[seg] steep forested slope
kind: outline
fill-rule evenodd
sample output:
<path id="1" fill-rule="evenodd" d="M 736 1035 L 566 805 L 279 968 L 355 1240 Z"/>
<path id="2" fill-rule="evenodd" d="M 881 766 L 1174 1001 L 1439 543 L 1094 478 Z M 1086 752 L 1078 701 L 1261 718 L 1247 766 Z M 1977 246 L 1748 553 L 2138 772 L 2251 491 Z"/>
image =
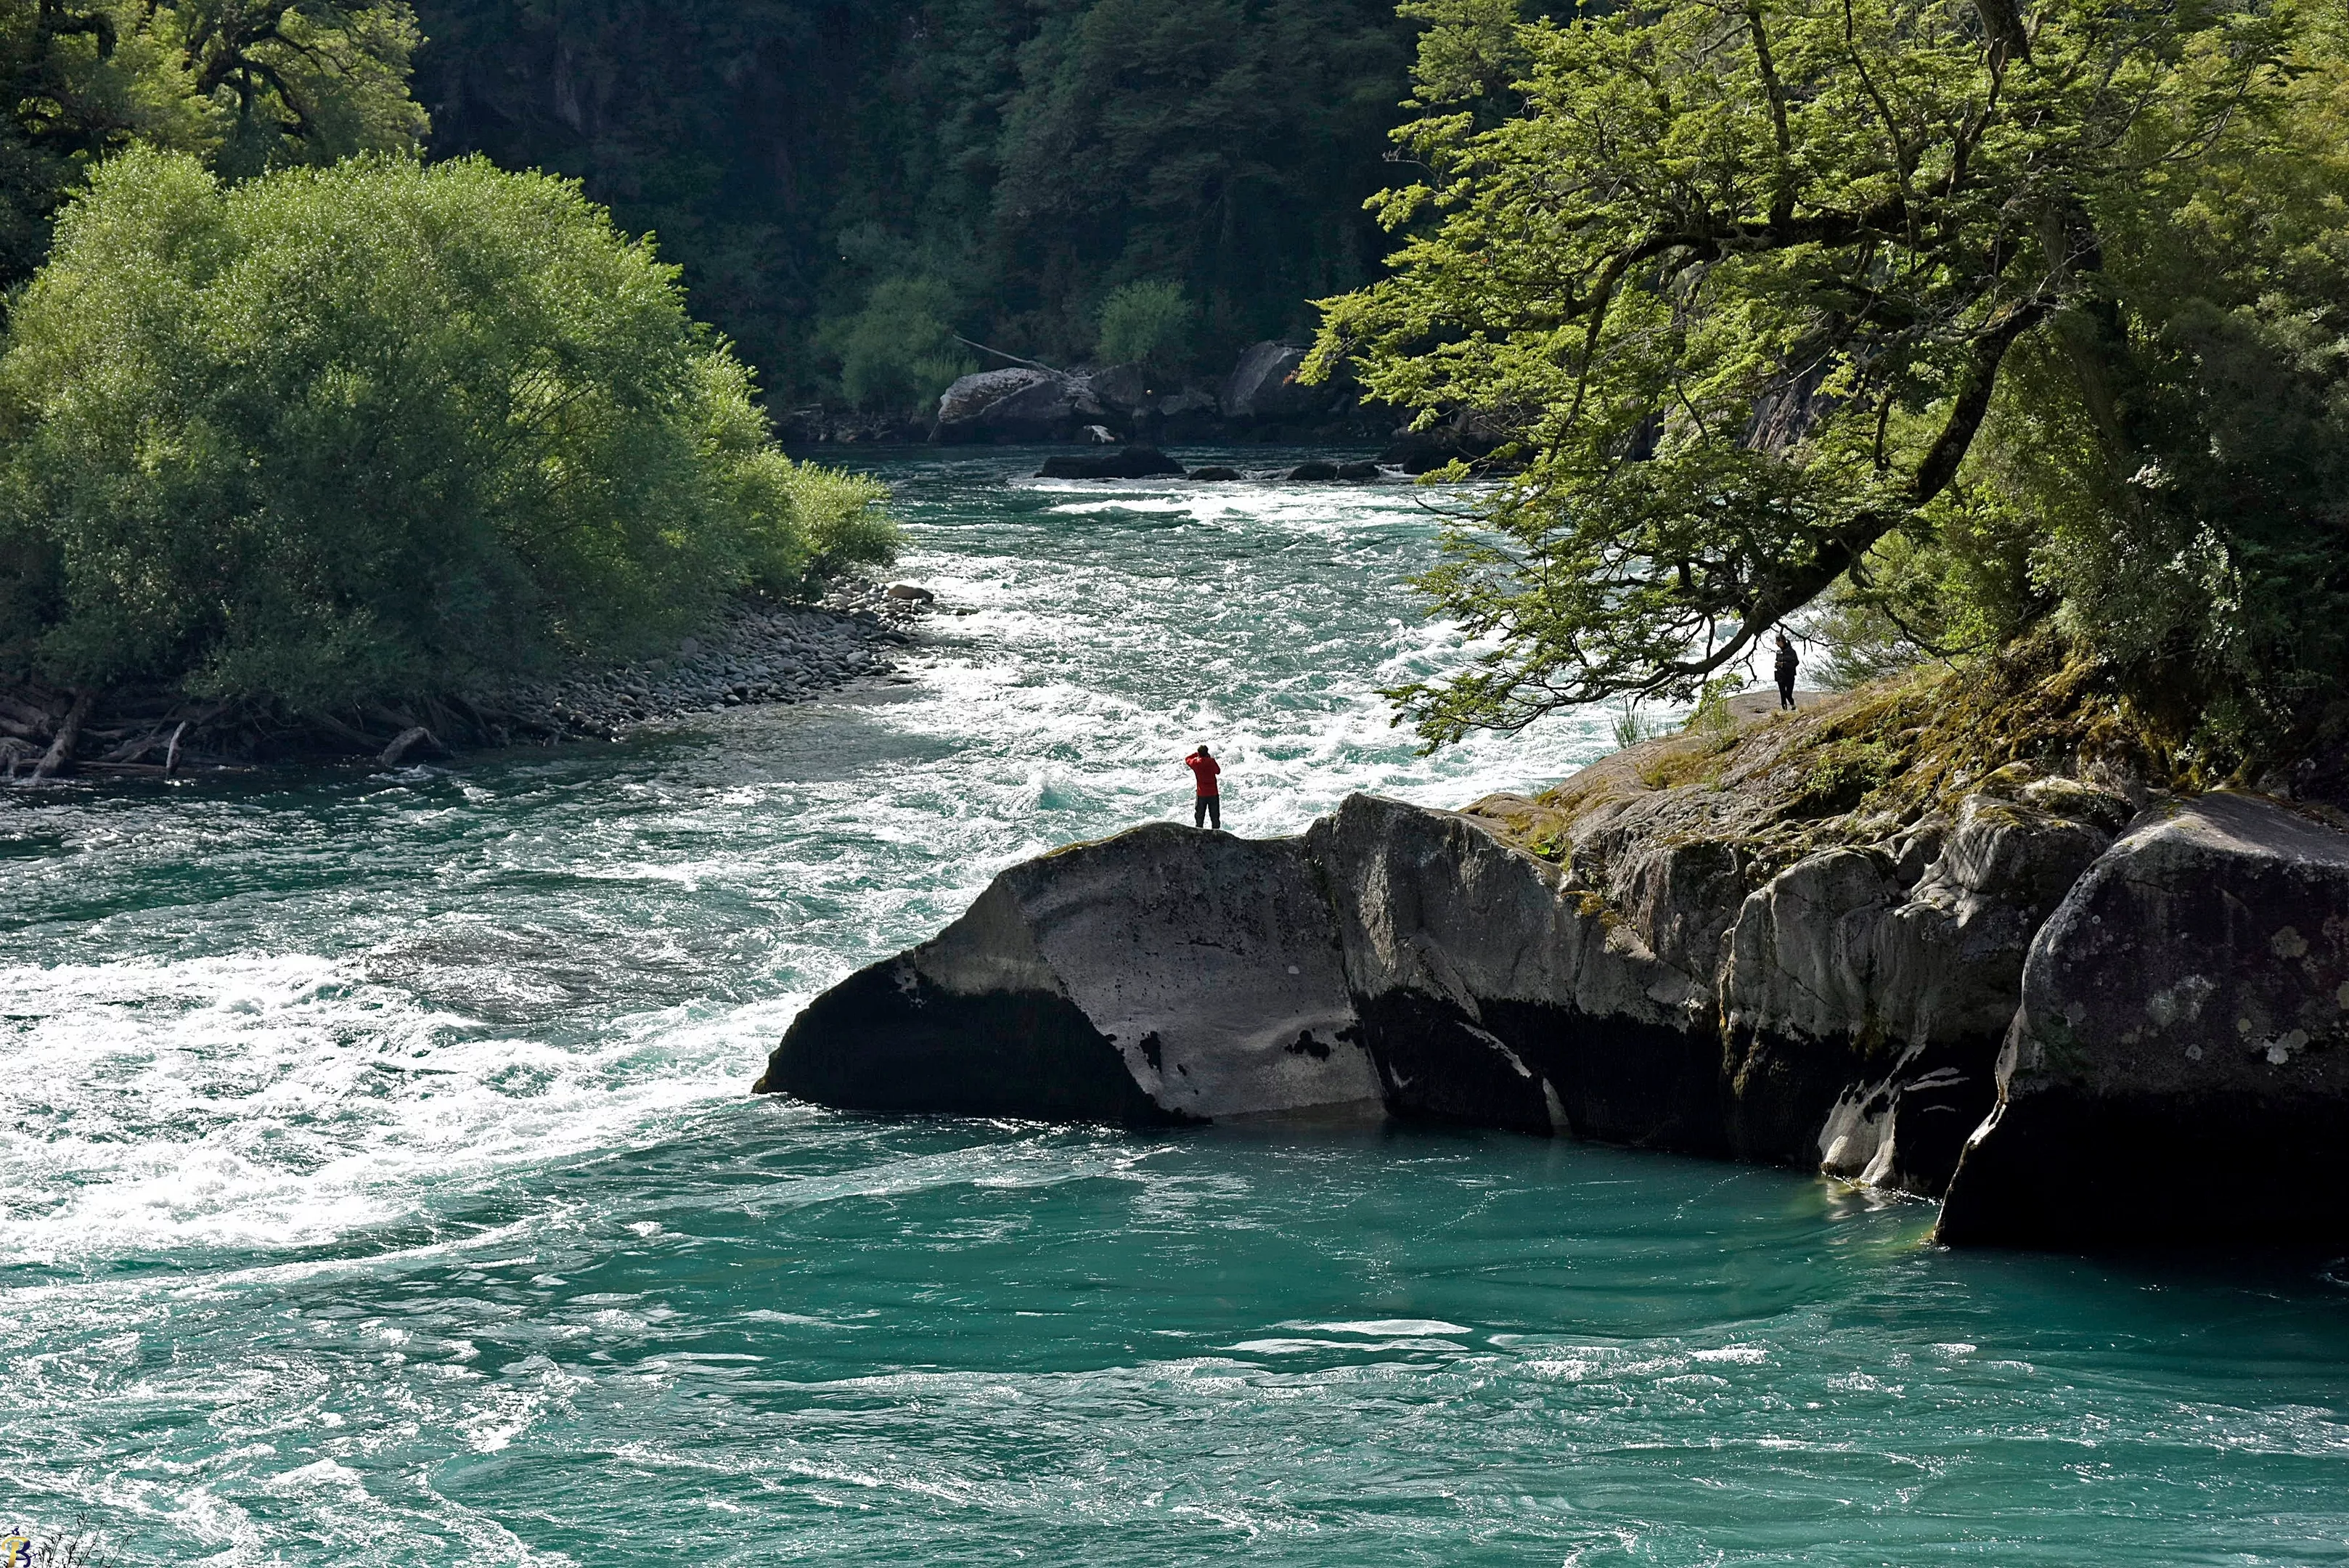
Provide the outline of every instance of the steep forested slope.
<path id="1" fill-rule="evenodd" d="M 502 164 L 577 174 L 627 227 L 656 231 L 668 258 L 684 264 L 698 310 L 738 338 L 778 397 L 840 392 L 843 357 L 864 360 L 851 383 L 869 401 L 934 382 L 961 352 L 951 332 L 1030 355 L 1075 358 L 1094 349 L 1102 306 L 1122 285 L 1179 284 L 1189 311 L 1177 352 L 1213 365 L 1247 340 L 1310 329 L 1307 300 L 1363 282 L 1383 248 L 1361 203 L 1386 181 L 1387 132 L 1407 88 L 1414 27 L 1375 0 L 424 0 L 418 86 L 440 154 L 480 150 Z"/>

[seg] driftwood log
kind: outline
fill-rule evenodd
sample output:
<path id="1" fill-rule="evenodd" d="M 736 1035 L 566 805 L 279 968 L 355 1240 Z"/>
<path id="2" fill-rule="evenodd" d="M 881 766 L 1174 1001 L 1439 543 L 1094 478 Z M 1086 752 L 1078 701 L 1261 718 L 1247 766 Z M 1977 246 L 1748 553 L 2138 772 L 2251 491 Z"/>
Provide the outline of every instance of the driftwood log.
<path id="1" fill-rule="evenodd" d="M 94 690 L 83 687 L 75 693 L 71 706 L 59 724 L 48 750 L 34 769 L 32 779 L 36 783 L 49 778 L 71 763 L 83 724 L 98 695 Z"/>
<path id="2" fill-rule="evenodd" d="M 193 701 L 163 689 L 63 690 L 0 675 L 0 779 L 16 782 L 44 781 L 69 774 L 167 777 L 243 769 L 259 762 L 359 760 L 388 767 L 426 753 L 446 757 L 471 746 L 509 743 L 513 734 L 544 731 L 542 723 L 460 699 L 425 699 L 410 708 L 374 704 L 337 711 L 290 711 L 225 700 Z"/>
<path id="3" fill-rule="evenodd" d="M 405 730 L 386 747 L 378 758 L 379 764 L 387 768 L 397 766 L 409 751 L 420 744 L 430 750 L 444 753 L 448 750 L 428 727 L 416 724 Z"/>

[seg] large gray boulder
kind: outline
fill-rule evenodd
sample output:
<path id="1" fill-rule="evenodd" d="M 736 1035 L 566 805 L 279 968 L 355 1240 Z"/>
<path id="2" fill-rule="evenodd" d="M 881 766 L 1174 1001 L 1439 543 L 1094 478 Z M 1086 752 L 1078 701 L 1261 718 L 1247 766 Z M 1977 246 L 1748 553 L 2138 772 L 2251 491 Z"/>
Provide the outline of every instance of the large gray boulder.
<path id="1" fill-rule="evenodd" d="M 1568 887 L 1559 868 L 1496 837 L 1493 822 L 1357 794 L 1308 831 L 1306 844 L 1334 906 L 1349 992 L 1392 1113 L 1405 1116 L 1671 1147 L 1717 1147 L 1718 1047 L 1705 987 L 1666 963 L 1598 900 Z"/>
<path id="2" fill-rule="evenodd" d="M 930 439 L 942 442 L 1014 442 L 1052 441 L 1067 438 L 1081 422 L 1102 417 L 1102 410 L 1084 379 L 1034 368 L 1014 367 L 961 377 L 942 394 Z"/>
<path id="3" fill-rule="evenodd" d="M 931 941 L 862 971 L 819 998 L 792 1023 L 757 1087 L 843 1107 L 1154 1124 L 1376 1101 L 1379 1081 L 1358 1039 L 1331 919 L 1299 839 L 1256 841 L 1159 824 L 1034 859 L 1003 872 L 963 917 Z"/>
<path id="4" fill-rule="evenodd" d="M 1246 349 L 1221 388 L 1218 401 L 1225 418 L 1242 420 L 1278 420 L 1307 416 L 1325 410 L 1332 400 L 1329 389 L 1302 385 L 1294 379 L 1307 350 L 1273 340 L 1257 343 Z"/>
<path id="5" fill-rule="evenodd" d="M 1997 1108 L 1971 1137 L 1947 1194 L 1939 1233 L 1948 1242 L 2065 1245 L 2349 1238 L 2349 836 L 2260 797 L 2221 793 L 2150 809 L 2075 883 L 2031 946 L 2000 1068 Z"/>
<path id="6" fill-rule="evenodd" d="M 1370 1103 L 1399 1116 L 1673 1147 L 1719 1149 L 1718 1043 L 1705 986 L 1655 958 L 1630 929 L 1563 883 L 1557 868 L 1498 838 L 1490 821 L 1357 795 L 1299 839 L 1256 841 L 1159 825 L 1067 849 L 1009 869 L 939 938 L 853 976 L 814 1002 L 792 1025 L 757 1087 L 846 1108 L 1156 1123 Z"/>
<path id="7" fill-rule="evenodd" d="M 1733 1142 L 1742 1155 L 1794 1162 L 1815 1157 L 1827 1173 L 1931 1195 L 1943 1190 L 1969 1134 L 1993 1104 L 1995 1059 L 2012 1019 L 2029 942 L 2075 878 L 2109 842 L 2110 797 L 2094 791 L 2060 797 L 2073 815 L 2023 801 L 1976 794 L 1961 800 L 1951 821 L 1932 817 L 1884 845 L 1834 849 L 1802 859 L 1744 899 L 1728 936 L 1721 987 L 1733 1106 Z"/>

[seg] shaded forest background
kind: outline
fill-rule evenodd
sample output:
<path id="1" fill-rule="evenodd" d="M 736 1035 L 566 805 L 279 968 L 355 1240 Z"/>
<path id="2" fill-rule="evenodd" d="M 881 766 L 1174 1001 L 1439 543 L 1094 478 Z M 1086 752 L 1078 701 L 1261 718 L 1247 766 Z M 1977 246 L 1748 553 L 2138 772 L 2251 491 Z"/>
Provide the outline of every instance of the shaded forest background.
<path id="1" fill-rule="evenodd" d="M 1123 288 L 1181 294 L 1161 360 L 1214 376 L 1249 341 L 1311 335 L 1310 301 L 1366 282 L 1387 246 L 1361 203 L 1392 179 L 1387 131 L 1402 118 L 1417 27 L 1387 0 L 420 0 L 415 92 L 430 116 L 433 153 L 483 152 L 502 165 L 576 175 L 626 230 L 655 232 L 666 258 L 682 265 L 697 312 L 736 338 L 778 408 L 822 397 L 882 407 L 917 400 L 978 362 L 955 335 L 1060 364 L 1095 355 L 1104 305 Z"/>

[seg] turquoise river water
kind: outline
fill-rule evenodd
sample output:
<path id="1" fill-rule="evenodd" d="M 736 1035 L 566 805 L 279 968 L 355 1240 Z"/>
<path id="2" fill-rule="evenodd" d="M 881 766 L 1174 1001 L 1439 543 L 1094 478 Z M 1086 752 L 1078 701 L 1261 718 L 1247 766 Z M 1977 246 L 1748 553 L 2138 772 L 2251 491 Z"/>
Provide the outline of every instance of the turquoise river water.
<path id="1" fill-rule="evenodd" d="M 699 716 L 627 745 L 476 758 L 461 767 L 0 794 L 0 1527 L 96 1531 L 118 1563 L 1564 1564 L 2327 1563 L 2349 1562 L 2349 1265 L 2327 1258 L 2139 1261 L 1942 1252 L 1927 1241 L 1934 1211 L 1796 1174 L 1497 1135 L 1273 1124 L 1146 1135 L 1001 1122 L 861 1119 L 744 1093 L 793 1011 L 852 968 L 931 932 L 1015 858 L 1188 807 L 1179 755 L 1205 738 L 1227 758 L 1231 828 L 1289 832 L 1355 789 L 1442 805 L 1555 778 L 1608 746 L 1595 718 L 1417 759 L 1374 690 L 1448 656 L 1397 579 L 1432 556 L 1435 521 L 1404 488 L 1032 483 L 1033 452 L 882 458 L 913 539 L 901 572 L 951 605 L 899 683 L 800 706 Z"/>

